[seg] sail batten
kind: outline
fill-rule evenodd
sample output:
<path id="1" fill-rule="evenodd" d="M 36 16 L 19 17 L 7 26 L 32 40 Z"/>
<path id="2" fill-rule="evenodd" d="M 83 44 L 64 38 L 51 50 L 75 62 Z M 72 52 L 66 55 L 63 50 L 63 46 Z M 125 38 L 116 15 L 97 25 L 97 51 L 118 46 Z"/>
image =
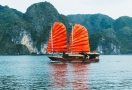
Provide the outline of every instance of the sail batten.
<path id="1" fill-rule="evenodd" d="M 70 42 L 68 46 L 67 43 L 67 38 L 66 27 L 60 22 L 55 22 L 52 28 L 51 27 L 51 32 L 47 47 L 46 51 L 49 52 L 90 52 L 89 42 L 88 33 L 87 29 L 83 26 L 79 24 L 75 24 L 73 28 L 72 26 L 72 29 L 70 37 Z"/>
<path id="2" fill-rule="evenodd" d="M 70 36 L 70 40 L 69 51 L 72 52 L 90 52 L 90 48 L 89 43 L 88 33 L 87 29 L 83 26 L 79 24 L 75 24 L 73 28 Z"/>
<path id="3" fill-rule="evenodd" d="M 66 28 L 63 23 L 59 22 L 55 22 L 51 30 L 51 32 L 50 37 L 48 42 L 46 51 L 49 52 L 67 52 L 67 37 Z"/>

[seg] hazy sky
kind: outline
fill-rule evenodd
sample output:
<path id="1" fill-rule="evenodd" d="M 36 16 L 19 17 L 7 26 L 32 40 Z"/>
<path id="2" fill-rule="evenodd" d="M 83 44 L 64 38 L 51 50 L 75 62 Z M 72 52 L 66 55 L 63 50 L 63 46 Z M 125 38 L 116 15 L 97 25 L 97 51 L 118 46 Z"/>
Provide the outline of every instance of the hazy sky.
<path id="1" fill-rule="evenodd" d="M 22 13 L 26 12 L 26 9 L 30 6 L 35 3 L 42 2 L 46 1 L 51 3 L 58 11 L 61 14 L 67 15 L 70 14 L 95 14 L 99 13 L 107 15 L 113 18 L 114 19 L 115 19 L 121 16 L 128 16 L 132 17 L 132 0 L 0 0 L 0 5 L 4 6 L 7 5 L 11 8 L 17 9 L 19 11 L 24 12 Z"/>

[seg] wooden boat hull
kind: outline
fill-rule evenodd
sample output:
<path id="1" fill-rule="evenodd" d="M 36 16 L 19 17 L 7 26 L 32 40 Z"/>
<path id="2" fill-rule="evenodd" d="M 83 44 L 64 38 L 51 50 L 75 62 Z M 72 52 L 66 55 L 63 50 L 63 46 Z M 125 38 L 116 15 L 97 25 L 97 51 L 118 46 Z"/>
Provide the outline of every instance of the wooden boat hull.
<path id="1" fill-rule="evenodd" d="M 84 62 L 88 63 L 95 62 L 99 62 L 99 58 L 90 59 L 86 58 L 80 58 L 82 59 L 78 58 L 69 58 L 59 57 L 49 56 L 49 58 L 53 61 L 67 62 Z"/>

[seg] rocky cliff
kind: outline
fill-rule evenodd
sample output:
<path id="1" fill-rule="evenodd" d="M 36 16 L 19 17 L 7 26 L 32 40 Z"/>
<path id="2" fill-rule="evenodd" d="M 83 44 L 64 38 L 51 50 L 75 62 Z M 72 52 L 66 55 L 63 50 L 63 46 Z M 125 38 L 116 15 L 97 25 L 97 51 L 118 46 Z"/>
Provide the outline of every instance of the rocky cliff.
<path id="1" fill-rule="evenodd" d="M 132 34 L 132 28 L 130 24 L 132 24 L 131 19 L 130 17 L 121 17 L 116 20 L 115 20 L 108 16 L 100 14 L 81 14 L 64 16 L 64 15 L 58 13 L 58 12 L 54 6 L 48 2 L 41 2 L 32 5 L 27 9 L 26 13 L 22 13 L 14 9 L 12 9 L 7 6 L 0 6 L 0 44 L 1 42 L 0 49 L 0 54 L 45 54 L 46 52 L 46 47 L 50 31 L 51 26 L 54 22 L 59 21 L 65 24 L 67 29 L 68 37 L 69 37 L 71 30 L 71 23 L 73 24 L 78 23 L 83 25 L 88 29 L 90 42 L 91 51 L 95 50 L 101 53 L 102 54 L 121 54 L 132 53 L 132 49 L 131 51 L 130 48 L 129 44 L 132 45 L 131 43 L 130 43 L 126 45 L 129 41 L 125 39 L 127 39 L 132 40 L 131 36 Z M 125 44 L 127 47 L 124 48 Z"/>
<path id="2" fill-rule="evenodd" d="M 2 45 L 0 51 L 1 51 L 0 53 L 3 54 L 42 54 L 46 53 L 46 48 L 47 42 L 49 35 L 49 34 L 51 27 L 52 24 L 57 21 L 63 22 L 67 27 L 70 26 L 69 21 L 67 17 L 58 13 L 58 12 L 54 7 L 53 5 L 48 2 L 41 2 L 31 5 L 27 10 L 25 14 L 21 13 L 18 15 L 16 14 L 16 10 L 10 9 L 12 8 L 7 7 L 3 7 L 2 10 L 7 8 L 8 10 L 13 12 L 13 15 L 9 16 L 9 19 L 12 18 L 13 22 L 14 23 L 11 23 L 7 22 L 9 27 L 7 27 L 7 25 L 5 30 L 0 30 L 1 31 L 3 32 L 1 39 Z M 21 45 L 26 47 L 17 47 L 17 45 Z M 19 50 L 15 51 L 13 50 L 17 48 Z M 19 15 L 19 19 L 15 20 L 13 20 L 14 19 L 18 18 Z M 28 53 L 25 53 L 25 51 L 27 52 L 27 50 L 29 51 Z M 24 50 L 20 52 L 21 49 L 23 49 Z M 5 49 L 5 50 L 2 48 L 3 46 Z M 67 29 L 69 30 L 68 27 Z M 6 11 L 5 13 L 7 13 Z M 14 12 L 15 11 L 15 14 Z M 16 17 L 13 17 L 14 16 Z M 6 21 L 6 18 L 5 19 Z"/>
<path id="3" fill-rule="evenodd" d="M 102 53 L 103 54 L 132 54 L 132 50 L 130 46 L 132 45 L 132 18 L 127 16 L 122 16 L 115 20 L 110 17 L 106 15 L 98 14 L 78 14 L 76 15 L 68 15 L 68 17 L 72 22 L 73 23 L 79 23 L 84 25 L 88 29 L 89 33 L 90 40 L 91 50 L 96 50 Z"/>

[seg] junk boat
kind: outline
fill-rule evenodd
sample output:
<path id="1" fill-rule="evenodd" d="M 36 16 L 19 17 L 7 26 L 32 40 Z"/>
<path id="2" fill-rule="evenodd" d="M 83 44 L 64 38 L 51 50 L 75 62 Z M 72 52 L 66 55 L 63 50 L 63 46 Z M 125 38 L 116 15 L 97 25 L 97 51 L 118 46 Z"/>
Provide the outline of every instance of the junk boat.
<path id="1" fill-rule="evenodd" d="M 66 28 L 64 24 L 60 22 L 55 22 L 51 28 L 50 36 L 48 42 L 46 52 L 51 53 L 52 53 L 51 56 L 47 56 L 53 61 L 68 62 L 85 62 L 89 63 L 94 62 L 98 62 L 99 60 L 99 53 L 98 53 L 95 51 L 91 53 L 90 50 L 89 40 L 88 33 L 87 29 L 83 26 L 79 24 L 74 24 L 74 27 L 73 25 L 72 30 L 70 36 L 70 41 L 68 45 L 67 39 L 67 35 Z M 61 55 L 58 55 L 60 54 L 61 52 Z M 58 53 L 58 54 L 54 54 L 57 53 Z"/>

